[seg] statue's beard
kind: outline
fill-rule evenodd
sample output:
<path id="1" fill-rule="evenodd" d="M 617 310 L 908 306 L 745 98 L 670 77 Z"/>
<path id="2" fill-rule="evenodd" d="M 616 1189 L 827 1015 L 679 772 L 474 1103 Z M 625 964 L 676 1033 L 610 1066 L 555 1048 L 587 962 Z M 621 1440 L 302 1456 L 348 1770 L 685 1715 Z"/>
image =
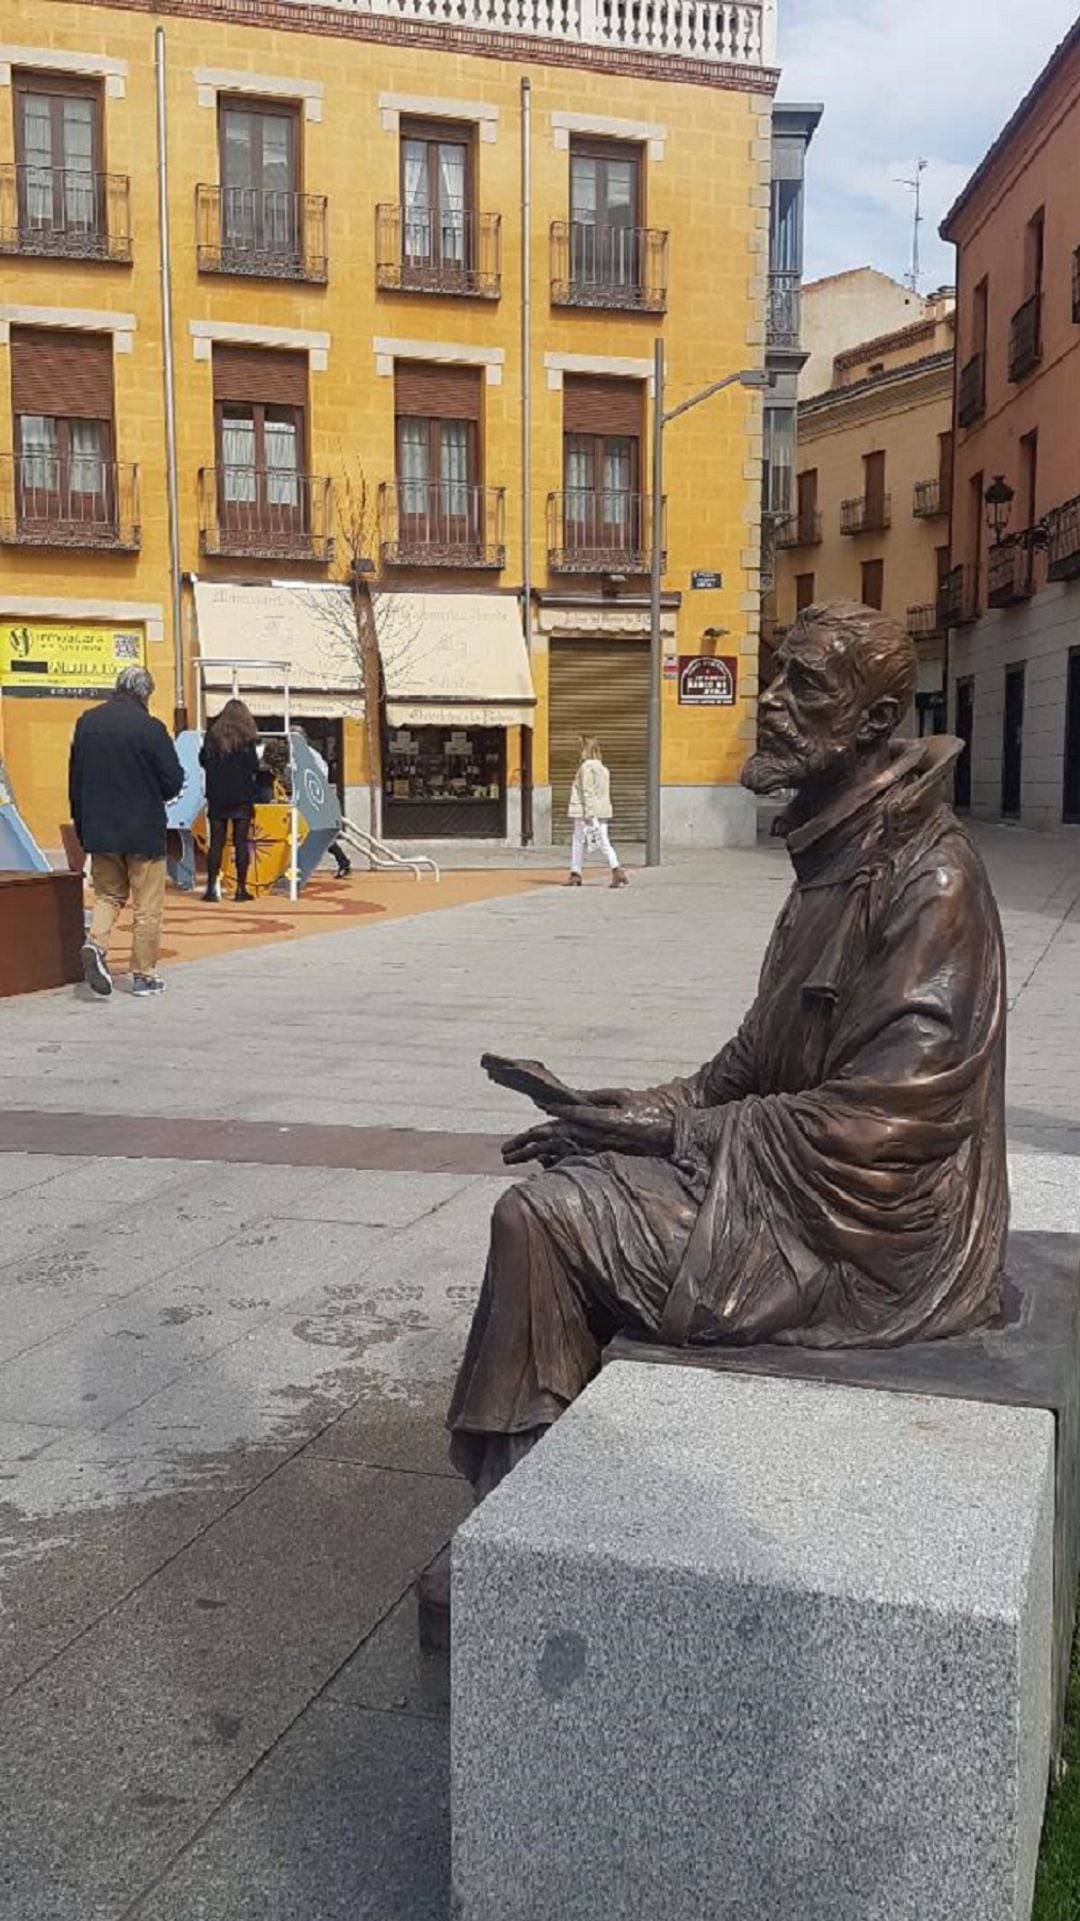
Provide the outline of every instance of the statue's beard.
<path id="1" fill-rule="evenodd" d="M 782 790 L 820 785 L 826 786 L 841 778 L 851 762 L 851 756 L 846 747 L 834 741 L 814 742 L 798 735 L 785 739 L 774 734 L 766 739 L 744 765 L 740 776 L 741 784 L 755 795 L 766 796 Z"/>

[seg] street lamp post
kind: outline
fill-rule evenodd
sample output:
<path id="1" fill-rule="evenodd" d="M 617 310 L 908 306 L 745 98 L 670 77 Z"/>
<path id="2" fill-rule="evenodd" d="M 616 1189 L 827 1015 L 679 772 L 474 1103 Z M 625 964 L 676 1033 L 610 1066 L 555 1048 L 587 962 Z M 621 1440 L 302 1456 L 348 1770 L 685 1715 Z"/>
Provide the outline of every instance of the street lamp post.
<path id="1" fill-rule="evenodd" d="M 654 343 L 650 608 L 650 670 L 647 727 L 646 862 L 647 866 L 659 866 L 661 858 L 661 767 L 663 663 L 661 613 L 663 521 L 663 431 L 670 422 L 731 385 L 740 385 L 751 390 L 773 386 L 775 377 L 760 369 L 741 370 L 723 377 L 667 412 L 664 406 L 664 343 L 658 337 Z"/>

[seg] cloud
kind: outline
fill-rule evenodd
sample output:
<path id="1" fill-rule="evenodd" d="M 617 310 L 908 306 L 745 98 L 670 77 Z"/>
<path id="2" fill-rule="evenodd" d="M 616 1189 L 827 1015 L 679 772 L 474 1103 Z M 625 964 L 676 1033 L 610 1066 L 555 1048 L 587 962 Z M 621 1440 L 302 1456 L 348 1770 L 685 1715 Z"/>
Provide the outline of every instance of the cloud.
<path id="1" fill-rule="evenodd" d="M 912 177 L 917 156 L 930 162 L 923 177 L 923 290 L 953 279 L 953 252 L 936 236 L 940 220 L 1053 51 L 1077 18 L 1073 0 L 891 0 L 780 0 L 781 100 L 825 103 L 825 116 L 809 153 L 806 242 L 808 278 L 868 263 L 901 278 L 911 262 L 912 193 L 898 182 Z"/>

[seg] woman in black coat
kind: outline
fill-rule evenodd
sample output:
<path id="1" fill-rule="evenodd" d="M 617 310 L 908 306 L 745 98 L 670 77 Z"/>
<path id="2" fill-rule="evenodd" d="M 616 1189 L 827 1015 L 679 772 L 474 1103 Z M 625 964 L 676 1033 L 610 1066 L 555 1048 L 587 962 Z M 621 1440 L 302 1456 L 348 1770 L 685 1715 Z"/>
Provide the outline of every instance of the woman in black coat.
<path id="1" fill-rule="evenodd" d="M 231 698 L 209 728 L 199 758 L 205 771 L 206 807 L 209 824 L 206 900 L 218 900 L 220 869 L 231 822 L 237 883 L 235 899 L 242 902 L 253 899 L 246 886 L 249 863 L 249 843 L 259 768 L 256 722 L 244 702 Z"/>

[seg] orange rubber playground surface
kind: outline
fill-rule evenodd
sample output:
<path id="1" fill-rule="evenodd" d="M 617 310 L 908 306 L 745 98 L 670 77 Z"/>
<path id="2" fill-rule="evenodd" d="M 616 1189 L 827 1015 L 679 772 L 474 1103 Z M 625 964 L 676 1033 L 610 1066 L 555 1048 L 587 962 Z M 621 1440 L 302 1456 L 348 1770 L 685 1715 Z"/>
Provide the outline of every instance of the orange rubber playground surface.
<path id="1" fill-rule="evenodd" d="M 285 897 L 267 894 L 247 904 L 205 902 L 199 894 L 183 894 L 169 885 L 166 895 L 162 965 L 173 965 L 240 950 L 375 925 L 383 921 L 442 911 L 476 902 L 529 893 L 561 883 L 566 871 L 477 870 L 448 872 L 437 881 L 427 875 L 418 881 L 406 874 L 355 873 L 341 882 L 329 874 L 315 875 L 294 905 Z M 109 945 L 114 966 L 125 968 L 130 944 L 131 917 L 129 909 L 120 917 Z M 92 889 L 87 885 L 87 906 L 92 905 Z"/>

